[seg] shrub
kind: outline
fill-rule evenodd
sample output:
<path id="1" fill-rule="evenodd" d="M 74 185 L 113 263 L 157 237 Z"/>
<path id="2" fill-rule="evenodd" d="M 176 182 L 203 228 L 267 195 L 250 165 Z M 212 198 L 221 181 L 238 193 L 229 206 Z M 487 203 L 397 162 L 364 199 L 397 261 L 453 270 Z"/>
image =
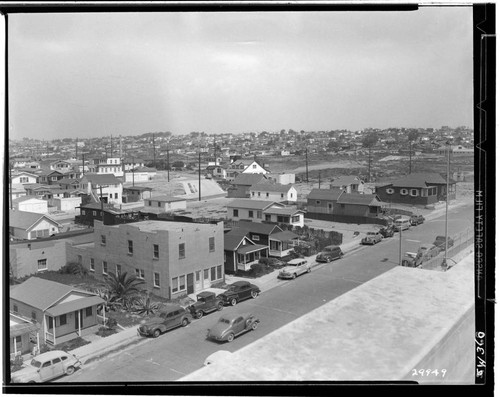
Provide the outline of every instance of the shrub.
<path id="1" fill-rule="evenodd" d="M 112 329 L 105 327 L 100 327 L 98 331 L 97 330 L 96 335 L 103 337 L 106 337 L 111 335 L 117 333 L 116 329 Z"/>
<path id="2" fill-rule="evenodd" d="M 59 273 L 64 274 L 70 274 L 77 275 L 82 277 L 88 274 L 88 271 L 82 264 L 74 262 L 70 262 L 65 265 L 59 269 Z"/>

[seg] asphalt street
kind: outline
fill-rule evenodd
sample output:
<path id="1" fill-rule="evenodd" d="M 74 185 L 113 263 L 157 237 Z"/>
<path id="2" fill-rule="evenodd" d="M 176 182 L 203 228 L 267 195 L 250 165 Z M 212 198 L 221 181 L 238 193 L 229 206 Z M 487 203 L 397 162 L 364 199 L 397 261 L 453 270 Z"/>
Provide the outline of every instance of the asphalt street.
<path id="1" fill-rule="evenodd" d="M 293 280 L 281 280 L 276 287 L 263 293 L 256 299 L 250 299 L 206 316 L 199 320 L 194 320 L 189 326 L 170 331 L 156 339 L 146 338 L 138 344 L 85 366 L 73 375 L 60 378 L 54 382 L 84 382 L 88 383 L 109 382 L 143 382 L 174 381 L 202 367 L 206 357 L 218 350 L 235 351 L 343 294 L 398 265 L 399 253 L 399 236 L 395 235 L 374 246 L 361 246 L 340 260 L 314 267 L 312 271 Z M 205 338 L 206 330 L 216 322 L 222 313 L 242 313 L 251 311 L 262 321 L 256 330 L 243 334 L 230 343 L 218 343 Z M 402 233 L 402 252 L 416 250 L 421 243 L 432 243 L 436 235 L 444 235 L 444 215 Z M 473 227 L 473 210 L 468 206 L 450 210 L 448 218 L 449 235 L 457 234 Z"/>

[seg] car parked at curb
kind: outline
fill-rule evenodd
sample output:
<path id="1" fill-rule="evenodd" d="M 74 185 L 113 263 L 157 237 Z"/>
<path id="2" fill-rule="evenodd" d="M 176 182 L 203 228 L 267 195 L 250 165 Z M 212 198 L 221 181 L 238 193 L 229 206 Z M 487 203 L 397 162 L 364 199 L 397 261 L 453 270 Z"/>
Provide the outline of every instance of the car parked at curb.
<path id="1" fill-rule="evenodd" d="M 395 229 L 393 225 L 389 225 L 379 229 L 379 232 L 384 238 L 393 237 L 395 232 Z"/>
<path id="2" fill-rule="evenodd" d="M 401 231 L 408 230 L 410 227 L 411 226 L 410 219 L 409 217 L 402 217 L 401 215 L 401 217 L 394 220 L 394 226 L 397 231 Z"/>
<path id="3" fill-rule="evenodd" d="M 247 281 L 238 281 L 229 285 L 226 291 L 218 295 L 218 298 L 222 299 L 224 304 L 228 304 L 232 306 L 236 305 L 239 301 L 250 298 L 257 298 L 257 297 L 261 291 L 259 287 Z"/>
<path id="4" fill-rule="evenodd" d="M 219 321 L 214 326 L 207 330 L 207 338 L 215 340 L 219 342 L 232 342 L 234 338 L 248 331 L 257 329 L 260 320 L 256 318 L 256 316 L 250 313 L 245 313 L 243 314 L 234 314 L 220 317 Z"/>
<path id="5" fill-rule="evenodd" d="M 378 232 L 371 231 L 367 232 L 365 237 L 361 240 L 361 244 L 367 245 L 368 244 L 373 245 L 378 243 L 382 241 L 383 237 L 379 232 Z"/>
<path id="6" fill-rule="evenodd" d="M 11 377 L 12 383 L 42 383 L 61 376 L 65 374 L 70 375 L 74 373 L 76 369 L 81 368 L 81 362 L 75 355 L 59 350 L 54 350 L 35 356 L 29 363 L 25 362 L 22 369 L 12 373 Z"/>
<path id="7" fill-rule="evenodd" d="M 433 244 L 434 245 L 440 249 L 442 251 L 443 251 L 447 248 L 445 247 L 449 248 L 454 245 L 454 240 L 450 237 L 448 237 L 448 241 L 447 245 L 446 242 L 445 244 L 446 238 L 445 236 L 437 236 Z"/>
<path id="8" fill-rule="evenodd" d="M 412 215 L 410 218 L 410 225 L 412 226 L 416 226 L 422 224 L 424 224 L 423 223 L 425 219 L 422 215 Z"/>
<path id="9" fill-rule="evenodd" d="M 330 262 L 335 259 L 339 259 L 343 257 L 343 253 L 340 247 L 336 245 L 329 245 L 331 246 L 326 246 L 316 257 L 316 261 L 319 262 Z"/>
<path id="10" fill-rule="evenodd" d="M 404 267 L 420 268 L 422 264 L 422 258 L 415 252 L 405 252 L 401 264 Z"/>
<path id="11" fill-rule="evenodd" d="M 302 258 L 297 258 L 289 261 L 285 267 L 281 269 L 278 275 L 278 278 L 285 279 L 294 279 L 298 276 L 302 274 L 311 272 L 311 266 L 306 259 Z"/>
<path id="12" fill-rule="evenodd" d="M 190 322 L 191 315 L 185 308 L 176 305 L 163 310 L 155 317 L 138 326 L 138 334 L 145 337 L 150 336 L 157 338 L 163 333 L 171 329 L 182 326 L 183 327 L 187 326 Z"/>
<path id="13" fill-rule="evenodd" d="M 215 293 L 208 291 L 204 291 L 197 294 L 197 301 L 192 304 L 187 308 L 193 317 L 198 319 L 202 318 L 204 314 L 210 313 L 214 311 L 219 311 L 223 309 L 224 304 L 223 300 L 215 295 Z"/>

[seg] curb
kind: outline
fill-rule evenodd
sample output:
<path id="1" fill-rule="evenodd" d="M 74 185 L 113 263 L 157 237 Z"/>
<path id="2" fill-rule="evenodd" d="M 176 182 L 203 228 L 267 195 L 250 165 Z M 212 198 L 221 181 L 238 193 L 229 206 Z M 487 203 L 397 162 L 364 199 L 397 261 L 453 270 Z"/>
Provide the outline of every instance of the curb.
<path id="1" fill-rule="evenodd" d="M 86 354 L 80 357 L 79 358 L 83 366 L 97 360 L 108 355 L 119 351 L 125 347 L 131 346 L 140 343 L 143 339 L 137 335 L 128 338 L 117 342 L 110 346 L 104 347 L 98 351 Z"/>

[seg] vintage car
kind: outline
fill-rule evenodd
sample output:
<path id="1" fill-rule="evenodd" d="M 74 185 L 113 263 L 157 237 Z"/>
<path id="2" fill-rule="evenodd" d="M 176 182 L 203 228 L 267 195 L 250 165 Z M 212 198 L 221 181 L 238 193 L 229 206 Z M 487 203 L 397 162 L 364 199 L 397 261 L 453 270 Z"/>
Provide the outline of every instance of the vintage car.
<path id="1" fill-rule="evenodd" d="M 393 237 L 395 232 L 395 230 L 394 226 L 390 225 L 391 226 L 386 226 L 382 228 L 380 228 L 379 232 L 384 238 Z"/>
<path id="2" fill-rule="evenodd" d="M 226 291 L 218 295 L 218 298 L 222 299 L 223 302 L 232 306 L 236 305 L 239 301 L 250 298 L 250 297 L 255 299 L 261 291 L 256 285 L 252 284 L 247 281 L 238 281 L 229 285 Z"/>
<path id="3" fill-rule="evenodd" d="M 426 261 L 436 256 L 440 253 L 440 249 L 436 246 L 433 244 L 422 244 L 419 248 L 417 252 L 420 256 L 422 256 L 423 261 Z"/>
<path id="4" fill-rule="evenodd" d="M 256 318 L 253 314 L 246 313 L 244 314 L 234 314 L 221 317 L 215 325 L 207 331 L 207 338 L 221 342 L 225 341 L 230 342 L 237 336 L 248 331 L 257 329 L 260 320 Z"/>
<path id="5" fill-rule="evenodd" d="M 215 295 L 215 293 L 207 291 L 202 291 L 197 296 L 197 301 L 189 306 L 187 308 L 193 317 L 198 319 L 202 318 L 204 314 L 207 314 L 217 310 L 219 311 L 223 309 L 224 304 L 223 300 Z"/>
<path id="6" fill-rule="evenodd" d="M 147 321 L 139 326 L 138 330 L 138 334 L 142 336 L 151 336 L 156 338 L 162 333 L 166 331 L 180 326 L 185 327 L 190 323 L 190 318 L 191 316 L 187 310 L 180 306 L 172 306 L 161 311 L 159 315 Z"/>
<path id="7" fill-rule="evenodd" d="M 417 267 L 421 267 L 422 263 L 422 258 L 415 252 L 405 252 L 404 256 L 403 257 L 401 265 L 405 267 L 413 267 L 413 268 Z"/>
<path id="8" fill-rule="evenodd" d="M 365 244 L 364 245 L 368 244 L 373 245 L 382 241 L 383 237 L 379 232 L 375 232 L 371 231 L 373 232 L 367 232 L 365 237 L 361 240 L 361 244 Z"/>
<path id="9" fill-rule="evenodd" d="M 425 219 L 422 215 L 415 215 L 415 214 L 410 217 L 410 222 L 411 226 L 416 226 L 423 223 Z"/>
<path id="10" fill-rule="evenodd" d="M 81 362 L 75 355 L 59 350 L 54 350 L 35 356 L 29 363 L 25 362 L 20 370 L 13 372 L 11 376 L 12 383 L 38 383 L 45 382 L 63 375 L 65 374 L 70 375 L 81 366 Z"/>
<path id="11" fill-rule="evenodd" d="M 394 226 L 397 232 L 398 231 L 402 231 L 407 230 L 411 227 L 410 218 L 405 216 L 405 217 L 402 216 L 394 220 Z"/>
<path id="12" fill-rule="evenodd" d="M 343 253 L 340 247 L 336 245 L 329 245 L 331 246 L 326 246 L 316 257 L 316 261 L 319 262 L 330 262 L 335 259 L 339 259 L 343 257 Z"/>
<path id="13" fill-rule="evenodd" d="M 446 239 L 445 236 L 437 236 L 433 244 L 434 245 L 437 247 L 442 251 L 443 251 L 447 248 L 445 247 L 449 248 L 454 245 L 454 240 L 450 237 L 448 237 L 448 242 L 449 243 L 445 244 Z"/>
<path id="14" fill-rule="evenodd" d="M 285 267 L 281 269 L 278 275 L 278 278 L 285 279 L 294 279 L 298 276 L 302 274 L 311 272 L 311 265 L 309 265 L 306 259 L 302 258 L 297 258 L 289 261 Z"/>

